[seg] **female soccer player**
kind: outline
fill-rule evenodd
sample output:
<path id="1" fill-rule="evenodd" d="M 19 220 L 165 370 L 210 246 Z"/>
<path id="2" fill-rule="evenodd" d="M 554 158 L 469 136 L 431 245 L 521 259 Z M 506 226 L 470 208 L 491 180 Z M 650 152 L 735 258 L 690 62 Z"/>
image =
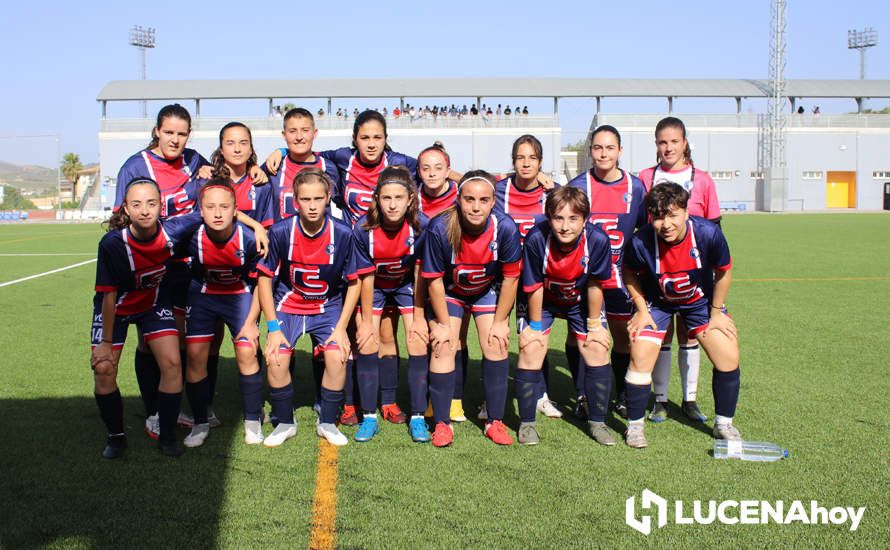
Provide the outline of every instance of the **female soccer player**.
<path id="1" fill-rule="evenodd" d="M 627 413 L 624 404 L 624 380 L 629 360 L 629 343 L 625 324 L 631 317 L 631 305 L 621 277 L 621 264 L 625 243 L 633 234 L 635 230 L 646 224 L 646 212 L 643 205 L 645 190 L 641 181 L 618 166 L 622 151 L 620 132 L 612 126 L 604 125 L 595 129 L 591 135 L 591 153 L 594 164 L 591 170 L 573 179 L 568 185 L 584 190 L 590 200 L 590 221 L 601 228 L 609 236 L 612 253 L 612 277 L 602 283 L 606 315 L 613 342 L 611 364 L 614 372 L 618 397 L 616 409 L 623 416 Z"/>
<path id="2" fill-rule="evenodd" d="M 275 447 L 297 434 L 293 414 L 293 390 L 288 364 L 294 346 L 301 335 L 308 333 L 313 343 L 324 354 L 325 366 L 320 393 L 321 401 L 316 433 L 334 445 L 345 445 L 349 441 L 334 425 L 344 397 L 345 362 L 351 348 L 345 329 L 354 311 L 360 291 L 354 267 L 354 240 L 349 227 L 333 219 L 326 211 L 331 197 L 331 181 L 323 171 L 314 168 L 301 171 L 294 179 L 294 187 L 297 215 L 272 225 L 269 254 L 257 264 L 259 301 L 268 326 L 265 356 L 268 369 L 269 393 L 273 413 L 280 423 L 264 440 L 264 446 Z"/>
<path id="3" fill-rule="evenodd" d="M 454 204 L 457 196 L 457 182 L 449 178 L 450 170 L 450 157 L 439 141 L 421 151 L 417 158 L 417 175 L 420 182 L 418 192 L 420 196 L 419 210 L 431 219 Z"/>
<path id="4" fill-rule="evenodd" d="M 460 180 L 456 205 L 431 221 L 425 239 L 422 276 L 428 280 L 429 306 L 432 311 L 429 336 L 433 351 L 430 361 L 429 387 L 435 423 L 432 443 L 438 447 L 450 445 L 453 441 L 453 430 L 450 424 L 450 405 L 454 391 L 455 351 L 467 344 L 460 337 L 460 327 L 467 312 L 473 314 L 483 355 L 483 375 L 488 416 L 484 434 L 497 444 L 511 445 L 513 441 L 502 422 L 507 395 L 509 327 L 509 315 L 515 301 L 521 260 L 521 246 L 516 225 L 511 219 L 493 213 L 496 180 L 488 173 L 481 170 L 467 172 Z M 499 279 L 501 283 L 499 294 L 494 290 Z"/>
<path id="5" fill-rule="evenodd" d="M 91 365 L 94 371 L 95 395 L 101 416 L 108 431 L 107 444 L 103 452 L 104 458 L 118 458 L 127 446 L 123 425 L 123 404 L 116 381 L 120 356 L 130 323 L 138 326 L 151 355 L 160 369 L 158 384 L 153 388 L 159 420 L 158 446 L 164 455 L 176 457 L 182 454 L 183 448 L 175 438 L 176 419 L 180 409 L 182 382 L 182 371 L 177 330 L 172 311 L 171 295 L 162 283 L 173 256 L 173 248 L 192 234 L 201 222 L 200 214 L 195 213 L 161 222 L 162 198 L 157 183 L 147 178 L 136 178 L 124 186 L 120 210 L 109 220 L 109 230 L 99 243 L 92 329 L 92 348 Z"/>
<path id="6" fill-rule="evenodd" d="M 596 441 L 604 445 L 615 445 L 614 438 L 604 423 L 611 391 L 611 370 L 609 366 L 609 348 L 611 343 L 602 314 L 603 296 L 600 282 L 610 279 L 612 272 L 610 241 L 603 231 L 587 221 L 589 214 L 589 202 L 583 191 L 574 187 L 562 187 L 549 194 L 545 202 L 546 219 L 533 227 L 527 235 L 523 247 L 523 266 L 522 275 L 523 291 L 527 293 L 527 309 L 517 317 L 520 331 L 520 347 L 519 362 L 515 377 L 516 392 L 521 422 L 517 437 L 520 443 L 532 445 L 539 442 L 535 419 L 538 389 L 543 380 L 541 369 L 547 353 L 550 330 L 555 317 L 566 318 L 570 333 L 581 343 L 580 351 L 585 371 L 585 391 L 589 405 L 589 432 Z"/>
<path id="7" fill-rule="evenodd" d="M 713 221 L 719 225 L 721 214 L 713 180 L 706 171 L 697 169 L 693 164 L 685 126 L 679 118 L 667 117 L 658 122 L 655 131 L 658 165 L 641 171 L 640 176 L 648 192 L 655 184 L 669 181 L 683 186 L 690 195 L 688 206 L 689 214 Z M 677 339 L 679 347 L 678 359 L 683 396 L 682 411 L 692 420 L 703 422 L 708 419 L 698 407 L 696 401 L 700 364 L 700 355 L 697 339 L 687 339 L 688 331 L 679 319 L 678 324 Z M 652 375 L 655 404 L 649 416 L 650 421 L 661 422 L 667 419 L 667 395 L 671 366 L 671 342 L 673 335 L 673 323 L 671 323 Z"/>
<path id="8" fill-rule="evenodd" d="M 627 407 L 629 423 L 625 441 L 631 448 L 647 447 L 643 421 L 651 384 L 651 374 L 669 323 L 675 314 L 683 318 L 690 336 L 696 336 L 714 366 L 712 388 L 714 395 L 716 418 L 713 434 L 717 438 L 741 440 L 740 433 L 733 423 L 740 387 L 739 352 L 736 326 L 727 313 L 725 303 L 731 280 L 731 257 L 726 241 L 718 226 L 704 219 L 689 215 L 687 208 L 689 193 L 675 182 L 655 184 L 645 199 L 645 206 L 652 222 L 635 234 L 628 248 L 624 270 L 626 285 L 636 310 L 626 328 L 632 341 L 631 351 L 632 359 L 626 378 Z"/>
<path id="9" fill-rule="evenodd" d="M 186 390 L 194 415 L 194 426 L 184 441 L 186 447 L 201 446 L 209 434 L 210 427 L 208 409 L 213 389 L 209 375 L 208 358 L 218 322 L 225 322 L 231 334 L 240 375 L 239 381 L 244 412 L 245 442 L 252 445 L 262 442 L 261 421 L 263 386 L 256 355 L 258 335 L 257 323 L 259 305 L 254 293 L 256 262 L 258 258 L 253 232 L 246 226 L 235 221 L 237 206 L 236 192 L 225 178 L 216 177 L 202 187 L 199 195 L 200 211 L 204 222 L 189 242 L 188 252 L 192 260 L 192 279 L 188 293 L 189 307 L 186 322 L 186 341 L 188 360 L 186 375 Z"/>
<path id="10" fill-rule="evenodd" d="M 511 154 L 514 172 L 508 175 L 497 183 L 495 209 L 497 213 L 510 217 L 516 222 L 522 242 L 536 222 L 544 218 L 544 205 L 547 194 L 554 186 L 552 180 L 541 171 L 543 156 L 543 148 L 540 141 L 532 135 L 526 134 L 516 139 L 513 144 Z M 558 418 L 563 415 L 550 400 L 547 394 L 547 379 L 549 375 L 549 364 L 545 354 L 542 378 L 535 409 L 551 418 Z M 519 291 L 517 303 L 517 315 L 521 316 L 526 313 L 527 300 L 524 292 Z M 566 344 L 567 357 L 575 358 L 579 355 L 577 345 L 567 339 Z M 577 360 L 571 361 L 573 368 L 573 372 L 577 371 Z M 583 395 L 583 386 L 578 389 L 578 395 Z"/>
<path id="11" fill-rule="evenodd" d="M 377 411 L 377 396 L 380 385 L 378 353 L 381 316 L 387 307 L 396 308 L 404 321 L 409 357 L 408 375 L 411 398 L 409 433 L 415 442 L 429 441 L 430 437 L 423 415 L 427 400 L 427 322 L 424 316 L 425 286 L 417 283 L 419 253 L 423 246 L 422 237 L 428 218 L 418 212 L 418 195 L 408 169 L 399 166 L 384 168 L 374 189 L 368 213 L 358 220 L 353 230 L 356 242 L 356 270 L 362 280 L 361 310 L 357 318 L 357 342 L 356 369 L 363 419 L 355 435 L 355 441 L 369 441 L 378 432 Z M 419 334 L 415 331 L 414 324 L 420 322 Z"/>

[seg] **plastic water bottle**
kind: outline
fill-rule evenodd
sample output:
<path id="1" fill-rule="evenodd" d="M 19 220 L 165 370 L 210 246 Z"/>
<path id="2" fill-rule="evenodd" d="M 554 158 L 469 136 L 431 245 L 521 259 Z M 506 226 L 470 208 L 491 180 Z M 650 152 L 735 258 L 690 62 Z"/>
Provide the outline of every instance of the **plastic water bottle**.
<path id="1" fill-rule="evenodd" d="M 713 457 L 723 459 L 732 458 L 750 461 L 772 462 L 780 460 L 789 456 L 789 451 L 773 443 L 767 442 L 757 442 L 749 441 L 717 439 L 714 444 Z"/>

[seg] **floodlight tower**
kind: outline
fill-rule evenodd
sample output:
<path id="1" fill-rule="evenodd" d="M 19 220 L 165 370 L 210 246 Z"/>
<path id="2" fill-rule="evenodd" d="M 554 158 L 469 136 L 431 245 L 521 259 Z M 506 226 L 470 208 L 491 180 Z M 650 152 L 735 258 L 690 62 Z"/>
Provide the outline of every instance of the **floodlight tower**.
<path id="1" fill-rule="evenodd" d="M 785 88 L 786 46 L 786 2 L 782 0 L 774 0 L 771 9 L 771 29 L 769 74 L 770 94 L 767 111 L 768 141 L 765 153 L 764 188 L 762 206 L 765 211 L 783 211 L 785 207 L 786 165 L 785 158 L 785 133 L 786 119 L 783 109 L 786 103 Z"/>
<path id="2" fill-rule="evenodd" d="M 155 36 L 156 28 L 144 28 L 137 25 L 130 28 L 129 39 L 129 44 L 136 47 L 140 50 L 141 62 L 141 79 L 145 81 L 147 77 L 146 66 L 146 50 L 150 48 L 154 48 L 156 44 L 156 40 Z M 142 114 L 143 118 L 147 118 L 147 101 L 142 100 Z"/>
<path id="3" fill-rule="evenodd" d="M 860 53 L 860 79 L 865 79 L 865 53 L 868 48 L 876 46 L 878 43 L 877 31 L 871 27 L 866 27 L 863 31 L 852 30 L 848 30 L 848 49 L 857 49 Z"/>

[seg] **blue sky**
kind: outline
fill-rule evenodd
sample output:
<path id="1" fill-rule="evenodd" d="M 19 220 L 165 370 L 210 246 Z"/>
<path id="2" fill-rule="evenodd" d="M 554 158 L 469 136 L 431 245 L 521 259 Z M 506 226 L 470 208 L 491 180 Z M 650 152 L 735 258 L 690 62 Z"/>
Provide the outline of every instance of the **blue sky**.
<path id="1" fill-rule="evenodd" d="M 55 147 L 50 139 L 10 139 L 23 134 L 61 133 L 62 152 L 75 151 L 87 162 L 96 160 L 99 107 L 94 98 L 109 80 L 139 78 L 139 59 L 136 49 L 128 45 L 128 29 L 135 24 L 158 28 L 158 47 L 148 53 L 148 77 L 160 79 L 217 78 L 309 78 L 483 76 L 686 78 L 766 78 L 768 67 L 770 1 L 721 2 L 581 1 L 566 2 L 480 1 L 302 2 L 142 2 L 18 2 L 5 4 L 0 26 L 3 84 L 0 88 L 0 161 L 54 165 Z M 890 3 L 883 1 L 789 1 L 787 78 L 859 78 L 858 53 L 846 49 L 846 31 L 871 25 L 878 30 L 881 43 L 867 52 L 869 78 L 890 79 Z M 590 121 L 591 100 L 561 102 L 560 114 L 568 138 L 582 135 Z M 606 101 L 605 112 L 651 112 L 664 110 L 663 102 Z M 677 112 L 730 111 L 735 103 L 681 101 L 674 105 Z M 251 114 L 263 112 L 261 105 L 201 106 L 205 114 Z M 854 110 L 854 105 L 819 101 L 824 112 Z M 136 115 L 136 105 L 111 109 L 112 116 Z M 550 110 L 549 100 L 533 108 Z"/>

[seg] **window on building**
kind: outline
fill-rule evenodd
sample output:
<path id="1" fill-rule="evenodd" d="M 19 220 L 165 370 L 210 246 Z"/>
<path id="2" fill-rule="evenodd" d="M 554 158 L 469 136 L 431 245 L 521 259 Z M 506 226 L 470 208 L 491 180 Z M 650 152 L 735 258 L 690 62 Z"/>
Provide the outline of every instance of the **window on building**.
<path id="1" fill-rule="evenodd" d="M 718 181 L 727 181 L 732 179 L 734 172 L 732 171 L 711 171 L 710 174 L 713 180 Z"/>
<path id="2" fill-rule="evenodd" d="M 874 171 L 873 174 L 873 179 L 890 179 L 890 171 Z"/>
<path id="3" fill-rule="evenodd" d="M 803 171 L 802 175 L 802 179 L 809 180 L 819 180 L 823 179 L 824 175 L 823 171 Z"/>

